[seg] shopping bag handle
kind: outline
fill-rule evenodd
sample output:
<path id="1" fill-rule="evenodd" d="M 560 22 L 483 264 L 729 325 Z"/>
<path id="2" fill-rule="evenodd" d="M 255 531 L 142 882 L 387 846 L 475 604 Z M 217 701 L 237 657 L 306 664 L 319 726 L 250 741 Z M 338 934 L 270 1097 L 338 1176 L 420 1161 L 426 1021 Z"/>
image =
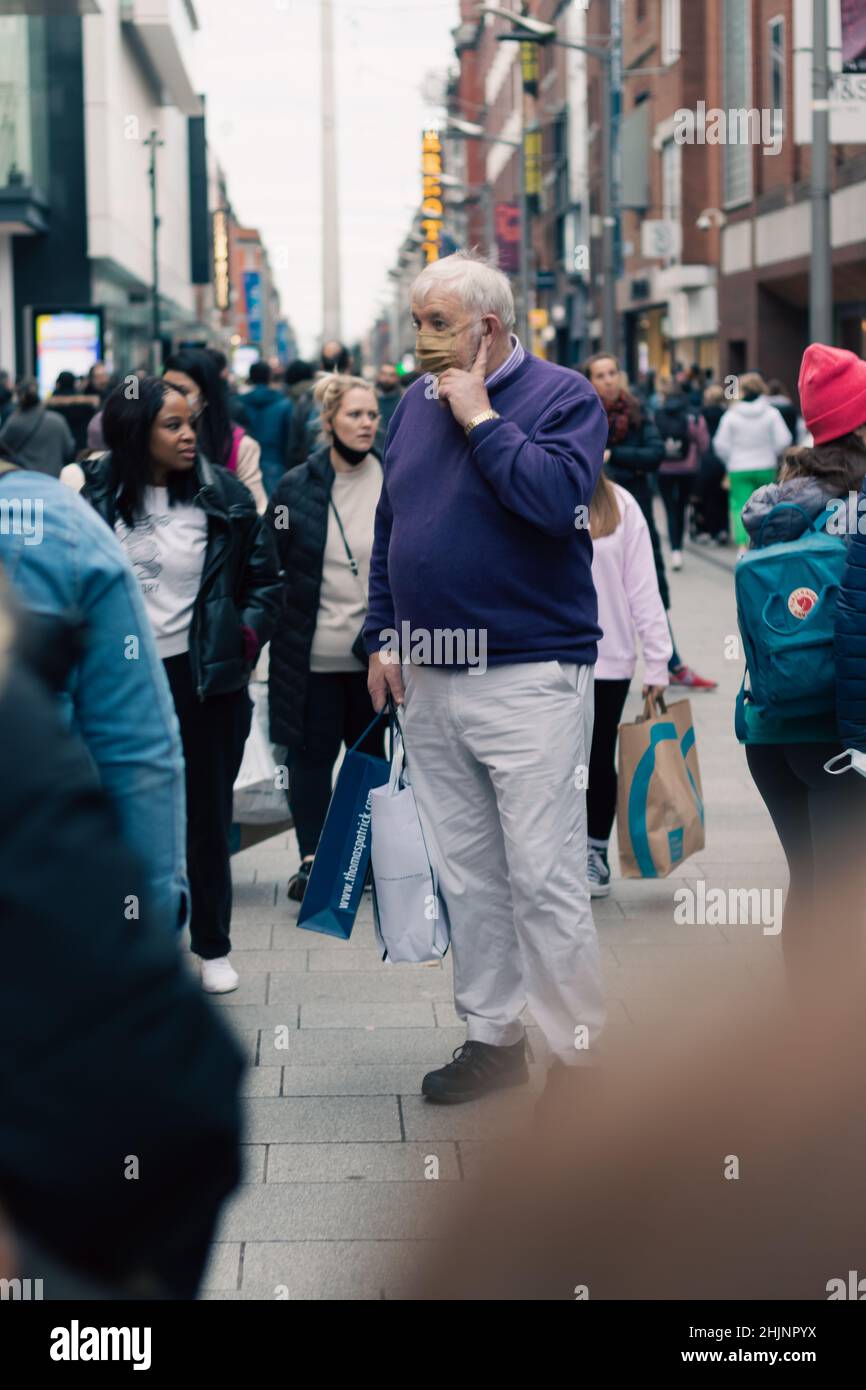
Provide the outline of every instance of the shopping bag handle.
<path id="1" fill-rule="evenodd" d="M 644 698 L 643 713 L 639 716 L 635 722 L 638 723 L 653 719 L 656 715 L 656 706 L 660 714 L 667 714 L 667 707 L 663 695 L 656 696 L 655 699 L 649 695 Z"/>
<path id="2" fill-rule="evenodd" d="M 391 713 L 388 702 L 386 705 L 378 712 L 353 745 L 346 752 L 354 752 L 371 731 L 387 712 L 390 718 Z"/>

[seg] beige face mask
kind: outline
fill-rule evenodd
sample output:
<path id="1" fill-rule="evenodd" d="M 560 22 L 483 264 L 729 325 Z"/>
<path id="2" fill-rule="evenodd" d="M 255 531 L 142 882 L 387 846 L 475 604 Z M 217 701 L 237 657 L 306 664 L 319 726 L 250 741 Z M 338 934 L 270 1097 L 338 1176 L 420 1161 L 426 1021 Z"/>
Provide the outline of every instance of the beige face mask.
<path id="1" fill-rule="evenodd" d="M 418 331 L 416 335 L 415 357 L 418 367 L 423 372 L 438 376 L 450 368 L 460 366 L 456 344 L 459 337 L 478 320 L 455 330 L 429 331 Z"/>

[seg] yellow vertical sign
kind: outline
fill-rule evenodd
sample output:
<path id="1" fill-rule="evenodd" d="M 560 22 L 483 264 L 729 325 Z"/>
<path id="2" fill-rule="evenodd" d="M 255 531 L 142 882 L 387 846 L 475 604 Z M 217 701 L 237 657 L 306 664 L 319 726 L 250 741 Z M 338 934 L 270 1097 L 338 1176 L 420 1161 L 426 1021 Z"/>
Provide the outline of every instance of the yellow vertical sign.
<path id="1" fill-rule="evenodd" d="M 424 238 L 422 248 L 426 264 L 439 259 L 444 210 L 441 179 L 443 169 L 441 140 L 438 132 L 433 129 L 424 131 L 422 142 L 422 216 L 421 227 Z"/>

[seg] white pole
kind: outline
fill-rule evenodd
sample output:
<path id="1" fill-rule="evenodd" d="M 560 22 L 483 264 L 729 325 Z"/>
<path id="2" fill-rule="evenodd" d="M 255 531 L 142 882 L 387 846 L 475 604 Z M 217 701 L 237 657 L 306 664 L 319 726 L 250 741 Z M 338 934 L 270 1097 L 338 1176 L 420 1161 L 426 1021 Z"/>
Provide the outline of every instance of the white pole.
<path id="1" fill-rule="evenodd" d="M 322 12 L 321 45 L 322 139 L 322 318 L 323 342 L 341 338 L 341 295 L 339 245 L 339 226 L 335 118 L 336 114 L 335 97 L 333 15 L 333 0 L 321 0 Z"/>

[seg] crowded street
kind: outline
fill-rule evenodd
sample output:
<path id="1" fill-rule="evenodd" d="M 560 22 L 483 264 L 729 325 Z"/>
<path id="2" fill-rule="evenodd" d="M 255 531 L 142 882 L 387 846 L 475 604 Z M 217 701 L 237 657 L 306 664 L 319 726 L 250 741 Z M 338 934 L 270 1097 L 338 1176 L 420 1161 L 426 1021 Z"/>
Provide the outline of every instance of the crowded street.
<path id="1" fill-rule="evenodd" d="M 298 858 L 288 835 L 235 856 L 234 952 L 243 984 L 221 1002 L 251 1064 L 244 1084 L 247 1119 L 244 1184 L 224 1215 L 202 1290 L 206 1299 L 400 1299 L 424 1266 L 426 1244 L 442 1226 L 454 1183 L 478 1181 L 482 1150 L 512 1128 L 542 1086 L 547 1057 L 543 1038 L 531 1023 L 533 1095 L 491 1097 L 475 1108 L 431 1109 L 419 1094 L 419 1077 L 462 1043 L 463 1030 L 453 1010 L 450 964 L 383 968 L 373 937 L 371 908 L 365 903 L 349 943 L 329 944 L 325 937 L 300 941 L 281 891 L 287 854 Z M 724 659 L 724 636 L 737 630 L 730 564 L 693 546 L 671 586 L 684 641 L 703 670 L 719 678 L 719 690 L 694 702 L 708 815 L 706 849 L 663 882 L 620 882 L 615 896 L 595 904 L 610 1011 L 608 1032 L 644 1042 L 654 1027 L 695 1002 L 696 975 L 701 1008 L 710 989 L 723 1010 L 745 985 L 775 997 L 784 984 L 779 936 L 765 935 L 761 924 L 676 925 L 673 896 L 679 887 L 783 889 L 784 860 L 732 733 L 730 710 L 742 674 L 738 662 Z M 428 1179 L 430 1156 L 438 1158 L 438 1181 Z M 641 702 L 633 696 L 624 718 L 637 716 Z"/>

